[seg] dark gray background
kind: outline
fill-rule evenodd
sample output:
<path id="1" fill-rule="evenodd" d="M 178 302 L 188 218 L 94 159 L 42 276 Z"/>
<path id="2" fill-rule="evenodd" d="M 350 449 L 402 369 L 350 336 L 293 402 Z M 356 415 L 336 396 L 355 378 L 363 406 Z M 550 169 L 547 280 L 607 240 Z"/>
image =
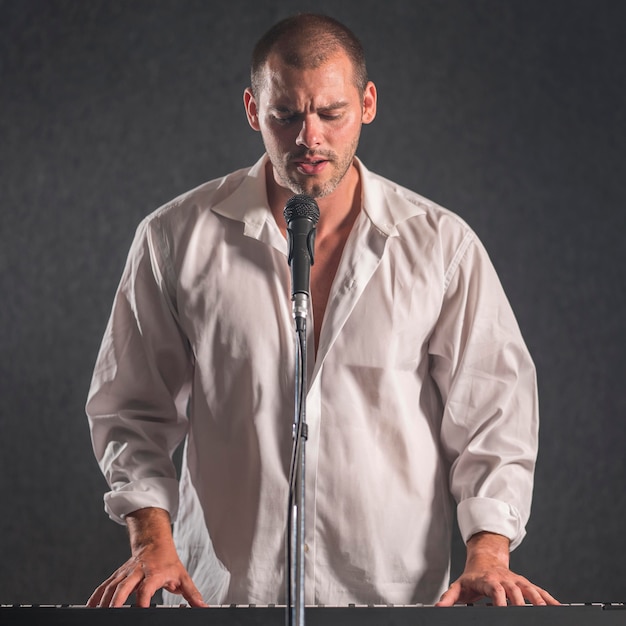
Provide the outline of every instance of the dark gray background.
<path id="1" fill-rule="evenodd" d="M 127 556 L 125 530 L 107 518 L 101 505 L 105 484 L 92 456 L 84 406 L 93 364 L 134 228 L 144 215 L 185 190 L 256 160 L 262 148 L 259 136 L 247 127 L 241 103 L 252 42 L 274 21 L 298 9 L 329 11 L 360 34 L 368 52 L 370 73 L 380 92 L 379 116 L 364 132 L 360 153 L 370 168 L 416 190 L 462 215 L 481 236 L 500 274 L 538 368 L 542 425 L 534 504 L 527 540 L 513 555 L 513 566 L 566 601 L 626 601 L 625 389 L 625 206 L 625 3 L 617 0 L 445 0 L 205 2 L 201 1 L 0 0 L 0 368 L 0 603 L 84 603 L 91 590 Z"/>

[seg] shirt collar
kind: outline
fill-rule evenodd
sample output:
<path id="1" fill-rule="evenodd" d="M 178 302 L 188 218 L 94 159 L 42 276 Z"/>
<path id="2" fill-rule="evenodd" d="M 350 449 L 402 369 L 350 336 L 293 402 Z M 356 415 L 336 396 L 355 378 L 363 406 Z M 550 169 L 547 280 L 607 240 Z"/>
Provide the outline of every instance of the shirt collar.
<path id="1" fill-rule="evenodd" d="M 359 158 L 355 157 L 356 164 L 359 170 L 362 184 L 363 211 L 374 227 L 387 236 L 399 236 L 397 225 L 412 217 L 424 214 L 431 203 L 426 199 L 403 187 L 369 171 Z M 221 215 L 243 222 L 245 226 L 244 231 L 246 235 L 259 238 L 264 229 L 277 227 L 267 200 L 265 173 L 265 167 L 268 157 L 265 153 L 245 174 L 236 189 L 213 207 L 214 211 Z"/>
<path id="2" fill-rule="evenodd" d="M 430 201 L 391 181 L 369 171 L 357 157 L 356 162 L 361 174 L 363 203 L 363 210 L 374 227 L 387 236 L 399 236 L 397 225 L 414 216 L 425 214 L 427 208 L 431 205 Z"/>
<path id="3" fill-rule="evenodd" d="M 238 186 L 222 200 L 213 207 L 213 211 L 228 218 L 243 222 L 245 234 L 259 239 L 261 231 L 271 224 L 275 228 L 277 227 L 267 200 L 265 176 L 265 164 L 268 158 L 265 153 L 253 166 L 246 171 L 242 171 L 243 176 L 240 180 Z"/>

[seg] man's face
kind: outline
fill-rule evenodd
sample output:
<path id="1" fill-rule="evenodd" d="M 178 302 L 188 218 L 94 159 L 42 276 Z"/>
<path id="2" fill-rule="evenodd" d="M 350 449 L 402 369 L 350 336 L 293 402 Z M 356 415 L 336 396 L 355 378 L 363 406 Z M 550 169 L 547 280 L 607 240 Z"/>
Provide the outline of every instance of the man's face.
<path id="1" fill-rule="evenodd" d="M 287 65 L 275 54 L 269 55 L 265 68 L 265 79 L 256 99 L 248 89 L 244 96 L 249 123 L 256 130 L 260 131 L 274 170 L 274 178 L 277 184 L 295 193 L 305 193 L 313 197 L 323 197 L 333 193 L 352 164 L 358 143 L 362 124 L 373 120 L 376 108 L 376 93 L 373 84 L 369 83 L 363 98 L 354 83 L 352 63 L 343 51 L 338 51 L 318 68 L 301 70 Z"/>

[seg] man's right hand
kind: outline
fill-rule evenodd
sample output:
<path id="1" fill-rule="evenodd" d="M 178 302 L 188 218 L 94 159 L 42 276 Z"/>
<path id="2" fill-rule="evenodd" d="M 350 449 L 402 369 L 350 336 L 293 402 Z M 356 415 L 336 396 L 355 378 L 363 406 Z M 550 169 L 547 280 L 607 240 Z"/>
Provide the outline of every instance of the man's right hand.
<path id="1" fill-rule="evenodd" d="M 130 538 L 132 556 L 96 589 L 87 602 L 88 607 L 119 607 L 125 604 L 130 595 L 135 592 L 137 606 L 148 607 L 154 594 L 162 588 L 172 593 L 181 595 L 193 607 L 208 607 L 179 558 L 174 543 L 171 531 L 171 521 L 167 511 L 157 508 L 144 508 L 129 514 L 126 519 Z"/>

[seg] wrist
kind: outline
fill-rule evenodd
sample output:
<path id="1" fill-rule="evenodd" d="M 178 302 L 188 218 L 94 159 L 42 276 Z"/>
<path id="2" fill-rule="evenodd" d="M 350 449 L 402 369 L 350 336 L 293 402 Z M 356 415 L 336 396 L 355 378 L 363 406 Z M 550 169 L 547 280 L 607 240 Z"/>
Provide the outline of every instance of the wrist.
<path id="1" fill-rule="evenodd" d="M 486 559 L 495 560 L 505 567 L 509 568 L 510 554 L 510 540 L 505 536 L 485 531 L 473 535 L 467 542 L 467 562 L 468 564 L 475 560 Z"/>
<path id="2" fill-rule="evenodd" d="M 126 517 L 126 522 L 128 530 L 131 548 L 133 554 L 155 544 L 168 543 L 172 542 L 171 520 L 169 514 L 166 510 L 155 507 L 148 507 L 131 512 Z"/>

